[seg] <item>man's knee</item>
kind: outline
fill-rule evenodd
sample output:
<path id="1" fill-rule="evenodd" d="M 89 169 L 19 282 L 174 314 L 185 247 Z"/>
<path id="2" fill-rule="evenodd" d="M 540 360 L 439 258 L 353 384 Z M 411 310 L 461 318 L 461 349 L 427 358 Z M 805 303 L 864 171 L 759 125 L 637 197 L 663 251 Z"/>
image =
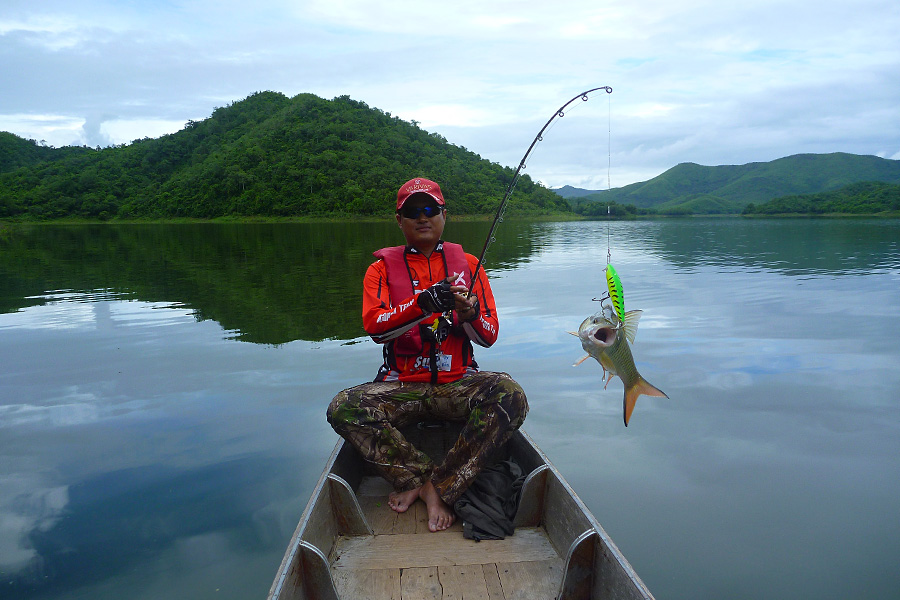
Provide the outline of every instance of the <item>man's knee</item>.
<path id="1" fill-rule="evenodd" d="M 518 428 L 524 420 L 529 410 L 527 399 L 524 391 L 522 387 L 506 373 L 499 373 L 500 377 L 495 392 L 499 397 L 498 399 L 500 405 L 508 416 L 510 425 L 514 428 Z"/>
<path id="2" fill-rule="evenodd" d="M 354 421 L 353 414 L 354 413 L 347 390 L 343 390 L 336 395 L 330 403 L 326 412 L 326 418 L 328 422 L 336 432 L 340 434 L 345 430 L 346 426 Z"/>
<path id="3" fill-rule="evenodd" d="M 507 410 L 510 417 L 510 421 L 511 425 L 517 428 L 522 424 L 528 412 L 529 408 L 526 396 L 524 391 L 518 383 L 513 382 L 514 385 L 509 392 L 509 400 Z"/>

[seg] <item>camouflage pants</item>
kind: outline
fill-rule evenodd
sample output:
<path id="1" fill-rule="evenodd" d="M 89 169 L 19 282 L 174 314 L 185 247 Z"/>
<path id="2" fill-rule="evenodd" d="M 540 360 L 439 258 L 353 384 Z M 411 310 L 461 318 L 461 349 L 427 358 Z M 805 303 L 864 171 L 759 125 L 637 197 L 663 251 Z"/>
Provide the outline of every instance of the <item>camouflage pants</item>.
<path id="1" fill-rule="evenodd" d="M 363 384 L 340 392 L 328 407 L 327 418 L 334 430 L 351 444 L 399 491 L 415 489 L 430 480 L 443 500 L 451 506 L 468 487 L 480 471 L 490 463 L 512 434 L 523 422 L 528 410 L 527 400 L 521 387 L 507 373 L 479 372 L 446 384 L 399 382 L 377 382 Z M 435 465 L 430 457 L 412 445 L 398 429 L 419 422 L 424 418 L 465 422 L 459 437 L 441 464 Z"/>

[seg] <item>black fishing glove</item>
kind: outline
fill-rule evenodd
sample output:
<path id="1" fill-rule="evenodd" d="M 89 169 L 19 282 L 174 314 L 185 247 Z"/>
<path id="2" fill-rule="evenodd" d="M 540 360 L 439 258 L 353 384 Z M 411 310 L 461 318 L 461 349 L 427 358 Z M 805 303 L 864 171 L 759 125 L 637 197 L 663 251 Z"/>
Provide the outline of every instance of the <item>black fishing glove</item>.
<path id="1" fill-rule="evenodd" d="M 423 311 L 433 313 L 441 313 L 453 309 L 455 305 L 455 298 L 451 289 L 451 285 L 448 281 L 444 280 L 427 288 L 417 295 L 417 302 L 419 306 Z"/>

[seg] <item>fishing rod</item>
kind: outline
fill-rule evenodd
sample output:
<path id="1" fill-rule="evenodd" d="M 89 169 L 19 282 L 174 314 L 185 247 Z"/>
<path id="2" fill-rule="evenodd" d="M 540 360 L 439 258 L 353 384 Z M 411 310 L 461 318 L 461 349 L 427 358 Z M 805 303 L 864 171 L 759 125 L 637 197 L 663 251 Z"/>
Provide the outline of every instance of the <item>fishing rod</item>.
<path id="1" fill-rule="evenodd" d="M 479 271 L 482 267 L 487 250 L 491 243 L 495 241 L 494 234 L 499 222 L 501 222 L 508 201 L 519 179 L 521 170 L 525 167 L 525 162 L 538 142 L 543 140 L 542 136 L 551 123 L 558 117 L 565 117 L 564 110 L 571 104 L 580 98 L 583 102 L 588 100 L 588 94 L 603 89 L 607 94 L 611 94 L 613 90 L 610 86 L 602 86 L 587 90 L 575 96 L 559 108 L 544 125 L 535 137 L 519 164 L 499 206 L 486 239 L 477 264 L 471 278 L 468 294 L 471 296 Z"/>

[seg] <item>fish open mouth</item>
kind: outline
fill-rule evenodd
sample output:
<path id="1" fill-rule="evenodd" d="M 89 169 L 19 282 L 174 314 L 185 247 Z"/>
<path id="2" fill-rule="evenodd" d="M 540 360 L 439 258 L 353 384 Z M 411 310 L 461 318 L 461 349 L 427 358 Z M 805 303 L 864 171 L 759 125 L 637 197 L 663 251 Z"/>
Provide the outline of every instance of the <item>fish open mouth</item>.
<path id="1" fill-rule="evenodd" d="M 616 336 L 616 331 L 614 328 L 605 327 L 601 328 L 598 328 L 592 336 L 601 344 L 605 346 L 611 345 L 614 341 Z"/>

